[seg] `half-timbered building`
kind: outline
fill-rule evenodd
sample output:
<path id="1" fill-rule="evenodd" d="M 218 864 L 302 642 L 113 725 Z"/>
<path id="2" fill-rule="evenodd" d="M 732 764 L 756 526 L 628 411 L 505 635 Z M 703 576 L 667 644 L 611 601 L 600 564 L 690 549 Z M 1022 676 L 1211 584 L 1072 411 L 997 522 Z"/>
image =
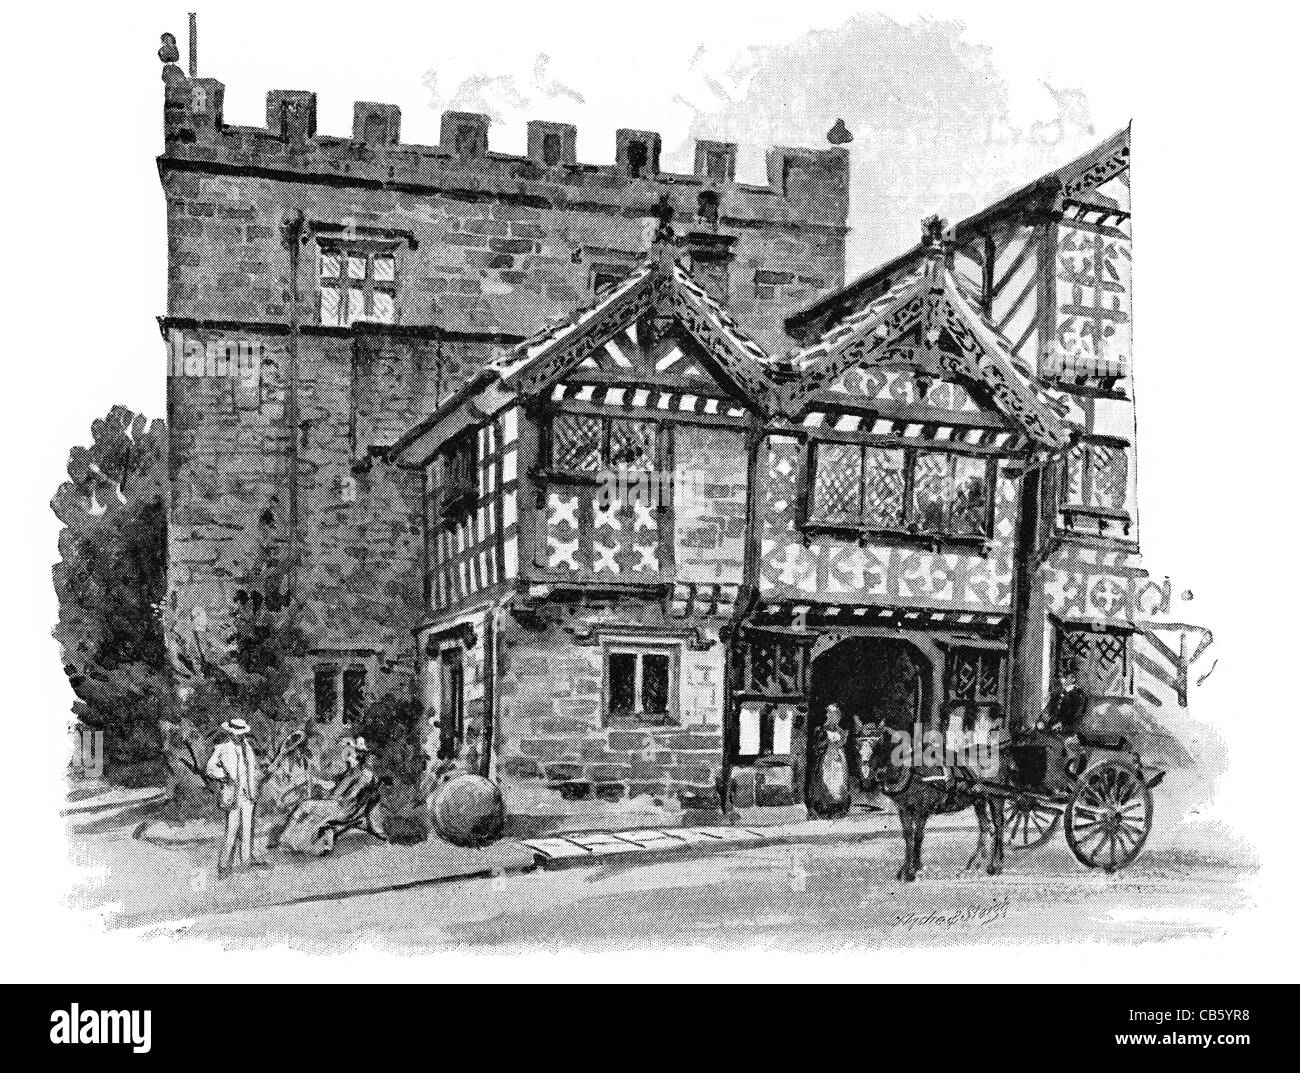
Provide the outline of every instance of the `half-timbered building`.
<path id="1" fill-rule="evenodd" d="M 1097 719 L 1144 738 L 1144 753 L 1185 760 L 1159 709 L 1186 704 L 1188 670 L 1208 643 L 1208 633 L 1170 621 L 1170 583 L 1151 578 L 1140 562 L 1135 501 L 1128 131 L 1121 132 L 1078 160 L 954 226 L 926 220 L 920 245 L 786 321 L 790 348 L 770 355 L 730 318 L 716 281 L 729 244 L 707 228 L 677 237 L 666 214 L 647 261 L 581 312 L 520 343 L 395 443 L 391 460 L 424 473 L 427 614 L 418 631 L 423 702 L 430 719 L 429 751 L 496 775 L 514 815 L 704 816 L 725 809 L 757 822 L 803 812 L 808 741 L 832 701 L 854 721 L 903 715 L 952 739 L 997 736 L 1041 711 L 1059 663 L 1077 665 Z"/>

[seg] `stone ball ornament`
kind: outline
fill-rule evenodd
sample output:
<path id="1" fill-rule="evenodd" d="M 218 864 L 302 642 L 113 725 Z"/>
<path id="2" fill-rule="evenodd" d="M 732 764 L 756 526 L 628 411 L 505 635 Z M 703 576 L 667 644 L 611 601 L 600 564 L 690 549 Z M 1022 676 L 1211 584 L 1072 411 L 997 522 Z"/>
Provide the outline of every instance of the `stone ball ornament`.
<path id="1" fill-rule="evenodd" d="M 432 819 L 435 830 L 444 841 L 462 847 L 484 846 L 499 839 L 504 829 L 505 815 L 504 801 L 500 789 L 490 779 L 470 774 L 455 774 L 439 785 L 433 796 L 432 807 Z"/>

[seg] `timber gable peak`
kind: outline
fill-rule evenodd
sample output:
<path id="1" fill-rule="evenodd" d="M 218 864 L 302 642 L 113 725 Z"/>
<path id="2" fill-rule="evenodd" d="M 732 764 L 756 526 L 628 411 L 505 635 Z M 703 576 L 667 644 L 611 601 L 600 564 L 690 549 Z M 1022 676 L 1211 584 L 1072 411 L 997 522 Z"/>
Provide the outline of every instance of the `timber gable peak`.
<path id="1" fill-rule="evenodd" d="M 685 371 L 715 380 L 717 385 L 759 414 L 771 411 L 775 386 L 769 374 L 772 359 L 692 277 L 667 249 L 658 249 L 629 276 L 606 290 L 594 303 L 517 345 L 512 352 L 491 366 L 504 387 L 521 395 L 540 396 L 576 372 L 591 371 L 636 378 L 639 373 L 677 375 Z M 676 359 L 670 352 L 649 369 L 641 369 L 627 355 L 627 337 L 643 355 L 653 354 L 657 342 L 667 338 L 675 328 L 698 345 L 698 351 Z"/>
<path id="2" fill-rule="evenodd" d="M 977 385 L 1000 414 L 1042 448 L 1055 451 L 1069 444 L 1072 435 L 1053 402 L 1016 366 L 1009 342 L 976 310 L 946 262 L 946 251 L 936 231 L 929 257 L 868 305 L 841 321 L 814 344 L 794 351 L 789 358 L 795 375 L 782 388 L 782 411 L 793 420 L 807 411 L 812 401 L 851 368 L 903 369 L 921 379 L 946 379 Z"/>

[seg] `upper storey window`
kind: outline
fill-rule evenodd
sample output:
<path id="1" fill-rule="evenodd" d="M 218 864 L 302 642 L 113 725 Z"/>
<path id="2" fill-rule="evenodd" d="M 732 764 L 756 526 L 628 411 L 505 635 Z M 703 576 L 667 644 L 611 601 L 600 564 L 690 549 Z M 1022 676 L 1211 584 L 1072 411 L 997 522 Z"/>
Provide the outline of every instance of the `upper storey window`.
<path id="1" fill-rule="evenodd" d="M 1083 441 L 1070 450 L 1065 463 L 1065 479 L 1063 483 L 1063 505 L 1067 508 L 1127 517 L 1128 460 L 1126 447 L 1121 444 L 1095 441 Z"/>
<path id="2" fill-rule="evenodd" d="M 559 473 L 592 476 L 622 467 L 632 470 L 651 470 L 655 467 L 658 448 L 657 425 L 653 422 L 605 418 L 576 414 L 561 413 L 554 416 L 549 428 L 551 468 Z"/>
<path id="3" fill-rule="evenodd" d="M 337 244 L 320 246 L 318 262 L 320 324 L 328 326 L 348 326 L 358 321 L 368 321 L 386 324 L 394 323 L 396 318 L 397 266 L 395 248 L 385 245 L 355 244 Z"/>
<path id="4" fill-rule="evenodd" d="M 991 531 L 991 484 L 994 470 L 988 459 L 947 452 L 819 441 L 812 447 L 808 518 L 811 525 L 865 531 L 947 537 L 987 538 Z"/>

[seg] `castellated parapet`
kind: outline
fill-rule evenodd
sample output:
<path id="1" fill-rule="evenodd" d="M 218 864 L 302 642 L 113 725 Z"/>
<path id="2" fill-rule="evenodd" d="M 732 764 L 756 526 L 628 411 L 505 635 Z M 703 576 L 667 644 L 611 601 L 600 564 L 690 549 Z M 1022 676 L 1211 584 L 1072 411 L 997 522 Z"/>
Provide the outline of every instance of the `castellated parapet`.
<path id="1" fill-rule="evenodd" d="M 387 103 L 355 102 L 351 138 L 317 132 L 317 97 L 310 91 L 274 90 L 267 94 L 266 127 L 226 125 L 223 115 L 224 84 L 213 78 L 185 79 L 177 69 L 166 81 L 165 148 L 158 165 L 171 202 L 173 269 L 170 314 L 231 320 L 284 321 L 283 301 L 265 295 L 266 267 L 281 257 L 276 227 L 291 204 L 321 225 L 357 224 L 407 232 L 413 240 L 400 285 L 398 323 L 524 336 L 590 300 L 595 285 L 623 273 L 646 253 L 645 222 L 666 194 L 682 227 L 706 225 L 737 238 L 727 283 L 730 310 L 762 344 L 778 352 L 790 345 L 781 326 L 785 316 L 843 285 L 849 156 L 844 149 L 773 148 L 767 155 L 767 185 L 736 183 L 734 143 L 697 141 L 692 175 L 660 170 L 661 137 L 653 131 L 618 130 L 613 165 L 579 163 L 575 127 L 541 120 L 528 123 L 526 156 L 491 151 L 489 117 L 460 111 L 443 114 L 439 145 L 402 143 L 400 108 Z"/>

